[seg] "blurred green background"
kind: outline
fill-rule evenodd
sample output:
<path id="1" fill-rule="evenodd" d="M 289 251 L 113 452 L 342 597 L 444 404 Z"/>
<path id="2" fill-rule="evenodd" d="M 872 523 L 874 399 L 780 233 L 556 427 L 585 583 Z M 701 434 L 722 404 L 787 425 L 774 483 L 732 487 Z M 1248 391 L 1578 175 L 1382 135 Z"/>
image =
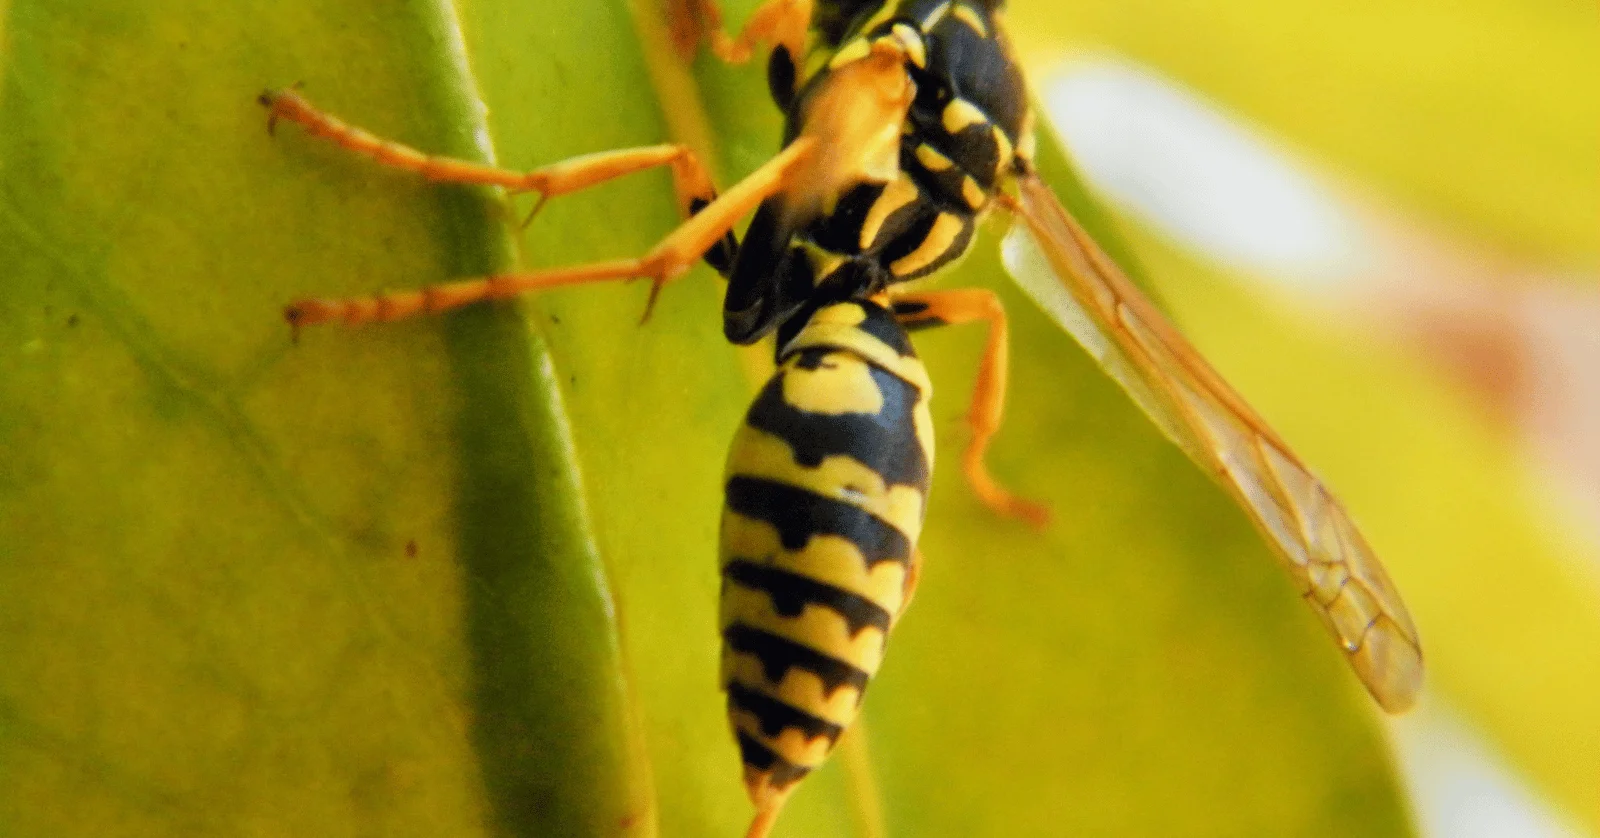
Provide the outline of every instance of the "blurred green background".
<path id="1" fill-rule="evenodd" d="M 758 67 L 684 66 L 670 51 L 655 0 L 152 2 L 0 0 L 0 498 L 0 831 L 8 835 L 740 835 L 749 814 L 716 688 L 715 539 L 722 459 L 762 361 L 726 348 L 715 328 L 721 285 L 703 268 L 671 287 L 643 328 L 644 287 L 587 288 L 360 331 L 315 328 L 293 343 L 278 314 L 288 299 L 420 286 L 444 278 L 637 254 L 673 225 L 667 178 L 647 174 L 553 203 L 519 236 L 512 201 L 481 190 L 432 187 L 341 153 L 287 125 L 269 137 L 256 94 L 289 84 L 349 120 L 427 150 L 527 167 L 590 151 L 680 138 L 704 150 L 726 186 L 773 152 L 779 126 Z M 948 467 L 938 470 L 926 535 L 927 573 L 851 744 L 796 794 L 775 835 L 1410 835 L 1411 816 L 1378 715 L 1242 517 L 1002 275 L 995 228 L 945 284 L 994 287 L 1013 312 L 1013 392 L 992 465 L 1012 486 L 1052 503 L 1057 522 L 1043 535 L 991 517 Z M 1531 494 L 1511 436 L 1415 357 L 1291 319 L 1219 269 L 1093 204 L 1059 159 L 1051 183 L 1173 311 L 1351 506 L 1411 603 L 1429 655 L 1430 686 L 1589 830 L 1600 828 L 1600 588 L 1579 544 Z M 1592 271 L 1595 264 L 1595 10 L 1590 4 L 1014 3 L 1013 26 L 1029 59 L 1111 48 L 1181 79 L 1414 212 L 1529 261 Z M 935 419 L 950 463 L 983 335 L 954 329 L 918 340 L 936 383 Z"/>

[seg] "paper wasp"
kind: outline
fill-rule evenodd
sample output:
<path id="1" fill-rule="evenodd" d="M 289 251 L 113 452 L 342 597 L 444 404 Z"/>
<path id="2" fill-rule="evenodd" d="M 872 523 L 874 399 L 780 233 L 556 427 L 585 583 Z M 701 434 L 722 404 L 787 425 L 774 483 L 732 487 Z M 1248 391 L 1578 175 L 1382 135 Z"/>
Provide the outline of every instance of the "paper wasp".
<path id="1" fill-rule="evenodd" d="M 749 834 L 765 835 L 795 784 L 825 758 L 856 714 L 893 626 L 914 593 L 921 558 L 917 550 L 934 456 L 929 380 L 906 332 L 980 320 L 989 336 L 968 418 L 972 433 L 961 463 L 974 492 L 996 512 L 1043 525 L 1046 510 L 1007 491 L 988 474 L 983 454 L 1000 425 L 1007 374 L 1007 323 L 998 299 L 985 290 L 909 291 L 904 284 L 938 272 L 967 251 L 979 221 L 998 206 L 1018 220 L 1002 247 L 1011 274 L 1250 515 L 1378 703 L 1394 712 L 1411 704 L 1423 670 L 1417 632 L 1380 564 L 1334 498 L 1093 242 L 1035 173 L 1033 116 L 1025 82 L 1006 39 L 1001 0 L 765 0 L 736 37 L 725 34 L 715 0 L 676 0 L 675 11 L 720 59 L 740 63 L 768 43 L 768 86 L 787 123 L 780 152 L 720 196 L 700 161 L 684 146 L 665 145 L 598 153 L 522 173 L 429 155 L 370 135 L 319 111 L 292 91 L 263 95 L 274 120 L 290 120 L 346 148 L 437 181 L 494 185 L 548 199 L 647 168 L 669 167 L 685 221 L 643 257 L 463 280 L 413 291 L 358 299 L 298 301 L 285 314 L 296 328 L 338 319 L 353 324 L 394 319 L 559 286 L 648 278 L 654 295 L 703 259 L 727 279 L 722 330 L 730 342 L 747 345 L 775 333 L 777 370 L 757 396 L 731 446 L 722 519 L 723 686 L 756 815 Z"/>

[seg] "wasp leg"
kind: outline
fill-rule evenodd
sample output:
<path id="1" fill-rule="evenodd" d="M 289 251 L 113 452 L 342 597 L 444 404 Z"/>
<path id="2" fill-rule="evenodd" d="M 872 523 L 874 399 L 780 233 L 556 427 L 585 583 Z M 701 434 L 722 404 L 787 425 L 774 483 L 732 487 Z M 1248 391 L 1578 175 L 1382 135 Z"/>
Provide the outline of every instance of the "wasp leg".
<path id="1" fill-rule="evenodd" d="M 724 32 L 722 11 L 717 0 L 676 0 L 669 11 L 680 22 L 684 16 L 698 17 L 699 36 L 708 41 L 712 52 L 725 62 L 735 64 L 744 63 L 750 59 L 758 42 L 768 42 L 787 49 L 791 62 L 797 63 L 803 52 L 807 31 L 811 23 L 813 0 L 767 0 L 754 11 L 737 37 L 730 37 Z M 694 33 L 691 23 L 673 26 L 675 31 Z M 689 52 L 694 44 L 693 39 L 679 44 Z"/>
<path id="2" fill-rule="evenodd" d="M 983 289 L 960 289 L 946 291 L 900 294 L 892 298 L 893 311 L 908 330 L 981 321 L 988 322 L 988 335 L 967 417 L 973 435 L 963 455 L 963 469 L 974 491 L 985 504 L 1000 514 L 1021 518 L 1032 525 L 1041 527 L 1048 523 L 1049 513 L 1045 506 L 1019 497 L 999 485 L 988 472 L 985 455 L 991 439 L 1001 425 L 1008 372 L 1008 325 L 1004 309 L 996 295 Z"/>
<path id="3" fill-rule="evenodd" d="M 747 831 L 745 838 L 767 838 L 775 823 L 782 806 L 781 801 L 758 811 Z"/>
<path id="4" fill-rule="evenodd" d="M 899 608 L 895 615 L 895 622 L 903 615 L 914 597 L 920 578 L 922 567 L 922 555 L 919 549 L 913 548 L 911 557 L 903 583 L 902 598 Z"/>
<path id="5" fill-rule="evenodd" d="M 606 151 L 575 157 L 526 172 L 504 169 L 441 156 L 433 156 L 350 125 L 317 108 L 293 91 L 264 92 L 260 101 L 270 109 L 269 127 L 281 118 L 298 123 L 311 135 L 328 139 L 340 147 L 368 157 L 381 164 L 412 172 L 436 182 L 499 186 L 514 192 L 538 192 L 539 200 L 522 224 L 526 225 L 549 199 L 585 189 L 613 179 L 660 166 L 670 167 L 680 211 L 688 218 L 715 199 L 717 193 L 706 168 L 686 145 L 668 144 Z M 737 244 L 730 235 L 705 253 L 708 263 L 725 276 L 730 271 Z"/>
<path id="6" fill-rule="evenodd" d="M 306 299 L 290 304 L 284 314 L 294 328 L 336 320 L 352 325 L 444 311 L 483 300 L 502 299 L 530 291 L 604 281 L 644 278 L 652 279 L 651 308 L 662 286 L 686 273 L 693 263 L 724 241 L 733 226 L 768 197 L 782 189 L 793 167 L 810 155 L 815 141 L 802 137 L 721 196 L 705 205 L 642 257 L 530 272 L 502 274 L 457 281 L 410 291 L 347 299 Z"/>
<path id="7" fill-rule="evenodd" d="M 438 182 L 500 186 L 515 192 L 537 192 L 541 201 L 582 190 L 614 178 L 662 166 L 670 166 L 679 203 L 686 216 L 715 198 L 716 193 L 707 170 L 686 146 L 670 144 L 607 151 L 572 158 L 530 171 L 515 171 L 426 153 L 374 135 L 322 111 L 291 90 L 264 92 L 259 101 L 270 110 L 269 128 L 282 119 L 300 124 L 307 132 L 384 165 L 419 174 L 429 180 Z"/>

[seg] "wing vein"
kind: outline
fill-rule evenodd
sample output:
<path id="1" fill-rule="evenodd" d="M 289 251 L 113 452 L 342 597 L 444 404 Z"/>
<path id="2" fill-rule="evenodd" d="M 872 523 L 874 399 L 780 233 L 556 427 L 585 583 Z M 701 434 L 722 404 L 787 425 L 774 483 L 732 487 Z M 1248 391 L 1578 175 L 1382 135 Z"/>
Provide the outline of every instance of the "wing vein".
<path id="1" fill-rule="evenodd" d="M 1003 245 L 1006 265 L 1021 287 L 1078 340 L 1164 432 L 1240 504 L 1346 654 L 1348 662 L 1380 705 L 1394 713 L 1412 704 L 1422 679 L 1422 657 L 1416 629 L 1385 571 L 1338 502 L 1270 428 L 1119 269 L 1036 176 L 1018 177 L 1019 199 L 1004 202 L 1019 219 Z"/>

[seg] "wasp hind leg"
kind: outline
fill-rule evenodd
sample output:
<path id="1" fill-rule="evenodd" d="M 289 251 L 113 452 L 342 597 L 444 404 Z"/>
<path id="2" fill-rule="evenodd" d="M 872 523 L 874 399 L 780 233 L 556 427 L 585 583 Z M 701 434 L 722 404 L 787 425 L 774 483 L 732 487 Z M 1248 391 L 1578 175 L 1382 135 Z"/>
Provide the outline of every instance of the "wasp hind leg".
<path id="1" fill-rule="evenodd" d="M 988 335 L 967 417 L 973 435 L 963 455 L 963 470 L 974 491 L 984 503 L 999 514 L 1019 518 L 1039 528 L 1048 523 L 1050 511 L 1043 505 L 1017 496 L 997 483 L 989 473 L 985 457 L 990 441 L 1001 425 L 1008 373 L 1008 324 L 1004 309 L 996 295 L 983 289 L 959 289 L 945 291 L 899 294 L 892 296 L 893 310 L 902 325 L 911 330 L 981 321 L 988 323 Z"/>

